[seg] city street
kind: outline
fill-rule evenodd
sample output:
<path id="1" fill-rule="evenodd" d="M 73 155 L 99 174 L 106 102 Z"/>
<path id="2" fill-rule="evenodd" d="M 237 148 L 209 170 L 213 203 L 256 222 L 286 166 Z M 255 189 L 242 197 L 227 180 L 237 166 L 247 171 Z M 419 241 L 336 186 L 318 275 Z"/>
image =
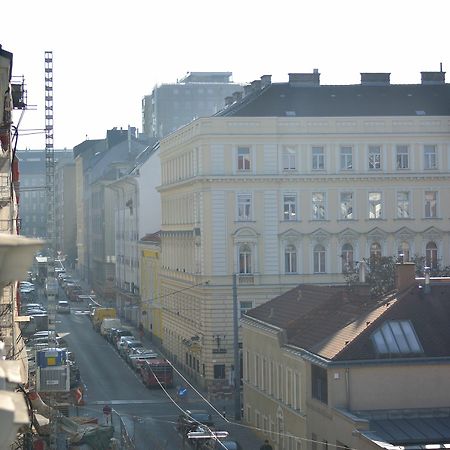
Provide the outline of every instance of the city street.
<path id="1" fill-rule="evenodd" d="M 229 438 L 238 440 L 246 449 L 258 448 L 258 440 L 253 433 L 240 425 L 227 422 L 194 392 L 189 389 L 188 398 L 181 400 L 177 399 L 176 388 L 168 389 L 167 394 L 161 389 L 147 389 L 136 374 L 102 336 L 93 330 L 85 304 L 71 303 L 71 314 L 57 314 L 57 331 L 67 333 L 66 339 L 70 350 L 74 355 L 80 369 L 82 382 L 84 386 L 84 406 L 77 409 L 80 415 L 99 417 L 105 423 L 102 409 L 107 404 L 111 405 L 113 411 L 122 417 L 130 437 L 138 450 L 159 449 L 176 450 L 174 449 L 192 448 L 184 443 L 176 427 L 177 416 L 182 412 L 177 406 L 184 409 L 207 409 L 212 414 L 217 430 L 227 430 L 230 434 Z M 119 427 L 117 416 L 113 415 L 113 425 Z M 220 412 L 224 406 L 215 405 Z M 60 288 L 61 299 L 66 298 Z M 177 376 L 174 383 L 177 385 Z M 45 304 L 44 298 L 40 300 Z"/>

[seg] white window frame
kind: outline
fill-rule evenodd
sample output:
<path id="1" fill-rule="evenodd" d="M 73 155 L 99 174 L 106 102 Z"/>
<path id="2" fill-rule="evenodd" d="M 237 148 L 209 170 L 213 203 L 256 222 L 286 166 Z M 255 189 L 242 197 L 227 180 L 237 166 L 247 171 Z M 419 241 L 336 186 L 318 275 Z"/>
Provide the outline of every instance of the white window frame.
<path id="1" fill-rule="evenodd" d="M 298 252 L 296 246 L 292 244 L 287 244 L 285 247 L 284 251 L 284 255 L 285 273 L 288 274 L 293 274 L 298 273 Z M 291 248 L 295 250 L 288 253 L 288 249 L 292 249 Z"/>
<path id="2" fill-rule="evenodd" d="M 251 300 L 240 300 L 239 303 L 239 318 L 241 318 L 243 314 L 245 314 L 248 310 L 253 309 L 253 301 Z"/>
<path id="3" fill-rule="evenodd" d="M 368 148 L 368 170 L 371 171 L 378 171 L 382 169 L 382 149 L 381 145 L 369 145 Z"/>
<path id="4" fill-rule="evenodd" d="M 283 221 L 298 221 L 297 194 L 293 193 L 283 193 Z M 287 198 L 292 198 L 290 200 Z"/>
<path id="5" fill-rule="evenodd" d="M 411 191 L 405 190 L 398 190 L 396 193 L 396 217 L 399 219 L 409 219 L 412 217 L 411 210 Z M 398 197 L 402 194 L 407 194 L 407 198 L 406 200 L 402 200 Z M 405 210 L 405 206 L 406 204 L 406 208 Z"/>
<path id="6" fill-rule="evenodd" d="M 354 191 L 353 191 L 347 190 L 349 191 L 341 191 L 339 194 L 339 216 L 340 220 L 354 220 L 355 218 L 355 195 Z M 345 203 L 343 200 L 343 195 L 347 195 L 345 194 L 351 194 L 351 217 L 348 217 L 348 213 L 347 212 L 347 217 L 344 215 L 343 210 L 343 206 Z M 348 211 L 348 206 L 347 209 Z"/>
<path id="7" fill-rule="evenodd" d="M 326 273 L 326 267 L 327 251 L 326 246 L 322 243 L 316 243 L 313 247 L 313 273 L 318 274 L 322 274 Z M 321 249 L 318 248 L 321 247 Z"/>
<path id="8" fill-rule="evenodd" d="M 439 199 L 439 191 L 437 190 L 428 190 L 424 191 L 424 218 L 430 219 L 437 218 L 439 213 L 438 205 Z M 434 199 L 432 199 L 430 203 L 427 200 L 427 194 L 431 194 L 432 192 L 434 195 Z M 433 206 L 432 203 L 434 200 L 434 214 L 431 214 Z"/>
<path id="9" fill-rule="evenodd" d="M 426 144 L 423 146 L 424 170 L 434 170 L 438 169 L 438 150 L 437 145 L 433 144 Z"/>
<path id="10" fill-rule="evenodd" d="M 410 169 L 410 155 L 409 146 L 405 144 L 400 144 L 396 146 L 395 162 L 395 166 L 397 170 L 405 170 Z"/>
<path id="11" fill-rule="evenodd" d="M 296 171 L 298 170 L 297 165 L 297 148 L 293 146 L 289 145 L 285 145 L 282 149 L 282 170 L 288 172 Z"/>
<path id="12" fill-rule="evenodd" d="M 313 145 L 311 149 L 312 166 L 311 166 L 313 171 L 324 171 L 326 166 L 325 155 L 325 147 L 323 146 L 317 145 Z"/>
<path id="13" fill-rule="evenodd" d="M 238 146 L 236 152 L 236 168 L 238 172 L 251 172 L 252 170 L 252 150 L 250 146 Z M 244 166 L 246 166 L 246 162 L 248 162 L 248 168 Z M 245 150 L 245 154 L 243 153 Z"/>
<path id="14" fill-rule="evenodd" d="M 355 249 L 353 244 L 349 242 L 346 242 L 342 244 L 341 249 L 342 271 L 342 273 L 347 273 L 351 271 L 355 266 Z M 351 249 L 345 249 L 343 248 L 350 245 Z M 351 254 L 351 258 L 347 257 Z"/>
<path id="15" fill-rule="evenodd" d="M 238 273 L 242 275 L 252 274 L 254 273 L 253 262 L 254 258 L 253 257 L 253 248 L 252 244 L 248 243 L 240 243 L 238 246 Z M 247 255 L 245 256 L 244 267 L 244 271 L 241 271 L 241 255 Z M 248 248 L 248 252 L 241 251 L 244 247 Z"/>
<path id="16" fill-rule="evenodd" d="M 237 221 L 242 222 L 251 221 L 253 212 L 253 198 L 252 193 L 245 192 L 241 192 L 236 194 L 236 213 Z M 248 215 L 246 212 L 248 206 Z"/>
<path id="17" fill-rule="evenodd" d="M 326 192 L 320 191 L 316 191 L 311 193 L 311 208 L 312 220 L 326 220 L 327 216 L 327 209 L 326 198 L 327 200 Z M 322 200 L 319 200 L 314 197 L 318 195 L 322 195 Z"/>
<path id="18" fill-rule="evenodd" d="M 430 240 L 426 242 L 425 247 L 425 261 L 426 265 L 432 269 L 436 269 L 439 265 L 439 246 L 437 242 L 433 240 Z M 431 248 L 429 248 L 429 244 L 434 244 L 435 247 Z"/>
<path id="19" fill-rule="evenodd" d="M 354 169 L 353 162 L 353 147 L 348 145 L 342 145 L 340 148 L 340 161 L 339 159 L 340 166 L 340 170 L 345 171 L 352 170 Z"/>
<path id="20" fill-rule="evenodd" d="M 372 220 L 381 219 L 383 218 L 383 209 L 384 211 L 383 204 L 383 193 L 380 191 L 370 191 L 368 194 L 368 219 Z M 379 214 L 372 208 L 372 203 L 370 198 L 372 194 L 379 194 L 380 196 L 379 204 L 380 206 L 380 210 Z M 373 203 L 374 206 L 376 204 L 374 203 Z"/>

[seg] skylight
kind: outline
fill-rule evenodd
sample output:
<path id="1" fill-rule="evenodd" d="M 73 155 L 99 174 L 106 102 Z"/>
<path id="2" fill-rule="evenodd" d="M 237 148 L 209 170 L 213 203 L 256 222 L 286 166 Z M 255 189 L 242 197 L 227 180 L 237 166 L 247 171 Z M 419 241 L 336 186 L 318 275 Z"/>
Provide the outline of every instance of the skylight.
<path id="1" fill-rule="evenodd" d="M 382 354 L 401 354 L 422 353 L 423 351 L 414 329 L 410 321 L 403 320 L 401 321 L 389 321 L 383 324 L 372 336 L 372 340 L 374 344 L 376 352 Z"/>

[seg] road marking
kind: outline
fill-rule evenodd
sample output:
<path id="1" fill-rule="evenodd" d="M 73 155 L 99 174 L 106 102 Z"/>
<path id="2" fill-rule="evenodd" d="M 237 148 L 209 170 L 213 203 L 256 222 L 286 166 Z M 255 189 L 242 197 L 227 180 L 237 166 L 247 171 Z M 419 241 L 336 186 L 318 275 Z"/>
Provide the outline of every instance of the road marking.
<path id="1" fill-rule="evenodd" d="M 167 403 L 167 401 L 155 400 L 109 400 L 103 401 L 99 400 L 101 401 L 89 401 L 89 405 L 107 405 L 105 404 L 114 405 L 119 405 L 138 404 L 163 404 Z"/>

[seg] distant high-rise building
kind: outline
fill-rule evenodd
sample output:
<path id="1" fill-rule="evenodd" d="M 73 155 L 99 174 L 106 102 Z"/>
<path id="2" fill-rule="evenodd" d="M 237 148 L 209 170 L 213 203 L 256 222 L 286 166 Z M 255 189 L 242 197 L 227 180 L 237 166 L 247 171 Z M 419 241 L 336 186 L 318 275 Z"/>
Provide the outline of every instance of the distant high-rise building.
<path id="1" fill-rule="evenodd" d="M 232 72 L 188 72 L 185 77 L 175 83 L 164 84 L 154 87 L 151 95 L 145 96 L 142 101 L 142 116 L 143 132 L 149 137 L 159 139 L 200 117 L 208 117 L 223 109 L 226 97 L 240 96 L 243 90 L 242 86 L 231 81 Z"/>
<path id="2" fill-rule="evenodd" d="M 19 212 L 21 220 L 21 234 L 27 236 L 45 238 L 47 237 L 47 214 L 46 183 L 45 150 L 17 150 L 17 156 L 19 161 L 20 181 L 20 194 Z M 73 161 L 73 154 L 71 149 L 55 150 L 55 164 L 66 162 Z"/>

